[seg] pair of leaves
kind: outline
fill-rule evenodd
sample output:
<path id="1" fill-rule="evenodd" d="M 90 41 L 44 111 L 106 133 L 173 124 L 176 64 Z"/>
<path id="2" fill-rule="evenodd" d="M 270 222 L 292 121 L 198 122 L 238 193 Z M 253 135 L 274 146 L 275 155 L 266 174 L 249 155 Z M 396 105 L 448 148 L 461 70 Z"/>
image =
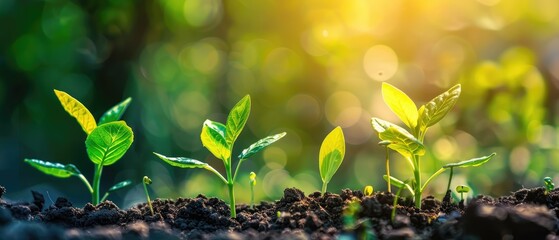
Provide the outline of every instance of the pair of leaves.
<path id="1" fill-rule="evenodd" d="M 119 120 L 127 108 L 131 101 L 131 97 L 126 99 L 105 112 L 99 120 L 99 124 L 96 123 L 95 119 L 89 110 L 80 102 L 67 93 L 59 90 L 54 90 L 55 94 L 59 100 L 63 107 L 70 115 L 76 119 L 84 131 L 89 135 L 97 126 L 102 124 Z"/>
<path id="2" fill-rule="evenodd" d="M 457 101 L 461 91 L 461 85 L 457 84 L 445 92 L 436 97 L 418 109 L 414 102 L 403 92 L 399 89 L 387 83 L 382 83 L 382 93 L 384 101 L 395 114 L 411 129 L 417 132 L 424 132 L 429 127 L 440 121 L 453 107 Z"/>
<path id="3" fill-rule="evenodd" d="M 201 139 L 203 146 L 207 148 L 214 156 L 227 162 L 230 159 L 232 147 L 234 143 L 242 131 L 247 121 L 250 114 L 251 102 L 250 96 L 246 95 L 233 107 L 229 114 L 225 125 L 221 123 L 208 120 L 204 122 L 201 134 Z"/>
<path id="4" fill-rule="evenodd" d="M 413 155 L 424 155 L 425 151 L 424 145 L 418 140 L 414 136 L 404 129 L 396 125 L 384 120 L 376 118 L 372 118 L 371 123 L 374 129 L 379 133 L 379 137 L 383 143 L 389 143 L 388 147 L 396 151 L 405 157 L 409 158 Z"/>
<path id="5" fill-rule="evenodd" d="M 322 142 L 319 154 L 319 169 L 322 180 L 325 183 L 329 183 L 331 179 L 340 166 L 343 160 L 345 153 L 345 140 L 344 135 L 342 129 L 338 126 L 328 134 Z"/>

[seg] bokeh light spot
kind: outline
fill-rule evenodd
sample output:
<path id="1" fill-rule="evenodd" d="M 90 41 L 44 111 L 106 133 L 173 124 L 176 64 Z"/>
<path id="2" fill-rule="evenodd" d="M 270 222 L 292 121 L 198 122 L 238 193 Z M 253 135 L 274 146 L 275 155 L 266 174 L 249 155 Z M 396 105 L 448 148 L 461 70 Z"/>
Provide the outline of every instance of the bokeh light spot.
<path id="1" fill-rule="evenodd" d="M 368 49 L 364 57 L 363 64 L 365 71 L 370 78 L 379 81 L 385 81 L 393 77 L 396 72 L 398 68 L 398 58 L 395 52 L 389 47 L 385 45 L 377 45 Z"/>
<path id="2" fill-rule="evenodd" d="M 361 102 L 353 93 L 345 91 L 340 91 L 331 95 L 327 100 L 325 104 L 325 114 L 327 119 L 331 124 L 336 126 L 339 125 L 343 127 L 346 126 L 350 126 L 356 122 L 359 118 L 361 106 Z M 354 111 L 345 111 L 352 108 L 359 109 Z"/>
<path id="3" fill-rule="evenodd" d="M 216 23 L 221 20 L 222 14 L 222 5 L 221 1 L 215 0 L 186 0 L 184 3 L 184 16 L 187 22 L 192 26 L 197 27 L 201 27 L 211 25 Z"/>

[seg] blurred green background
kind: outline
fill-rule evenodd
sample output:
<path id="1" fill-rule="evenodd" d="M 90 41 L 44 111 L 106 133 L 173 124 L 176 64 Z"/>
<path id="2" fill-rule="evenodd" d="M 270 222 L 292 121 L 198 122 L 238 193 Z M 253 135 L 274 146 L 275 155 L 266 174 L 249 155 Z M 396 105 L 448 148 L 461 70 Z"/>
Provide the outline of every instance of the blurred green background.
<path id="1" fill-rule="evenodd" d="M 153 198 L 193 197 L 200 193 L 227 199 L 226 187 L 211 173 L 203 170 L 174 168 L 157 159 L 151 152 L 155 151 L 170 156 L 185 156 L 205 161 L 223 173 L 223 164 L 202 147 L 199 136 L 203 120 L 208 119 L 224 122 L 229 109 L 246 94 L 251 94 L 253 103 L 251 116 L 236 146 L 235 155 L 251 143 L 270 134 L 287 131 L 286 137 L 245 163 L 238 178 L 237 197 L 242 204 L 249 201 L 248 172 L 257 172 L 256 199 L 277 200 L 285 187 L 297 187 L 309 194 L 322 186 L 318 170 L 318 150 L 323 138 L 336 126 L 342 126 L 348 143 L 345 160 L 329 186 L 329 191 L 338 192 L 343 188 L 361 189 L 368 184 L 384 191 L 384 149 L 377 145 L 379 139 L 369 124 L 372 116 L 402 124 L 383 102 L 379 87 L 384 80 L 408 93 L 420 105 L 459 82 L 463 87 L 462 94 L 454 110 L 442 122 L 431 128 L 425 141 L 430 154 L 422 160 L 422 170 L 426 176 L 444 164 L 498 152 L 497 156 L 482 168 L 458 170 L 452 185 L 467 184 L 478 194 L 501 195 L 520 188 L 542 186 L 544 175 L 559 180 L 559 117 L 559 0 L 406 1 L 402 0 L 349 1 L 193 0 L 140 1 L 126 0 L 76 1 L 62 0 L 1 0 L 0 8 L 0 185 L 7 186 L 9 199 L 30 200 L 30 189 L 47 194 L 47 203 L 59 196 L 66 196 L 79 206 L 89 200 L 89 194 L 78 178 L 60 179 L 45 175 L 23 163 L 25 157 L 77 165 L 90 180 L 93 174 L 93 165 L 88 159 L 84 147 L 85 134 L 76 121 L 65 112 L 54 95 L 53 89 L 63 90 L 80 100 L 97 118 L 107 109 L 128 96 L 134 98 L 124 118 L 135 132 L 135 141 L 130 151 L 116 164 L 104 168 L 101 190 L 119 181 L 132 178 L 135 185 L 108 198 L 125 207 L 145 201 L 140 183 L 145 174 L 152 178 Z M 392 173 L 403 180 L 413 175 L 407 164 L 399 155 L 392 154 Z M 445 172 L 432 183 L 427 193 L 442 197 L 448 176 Z"/>

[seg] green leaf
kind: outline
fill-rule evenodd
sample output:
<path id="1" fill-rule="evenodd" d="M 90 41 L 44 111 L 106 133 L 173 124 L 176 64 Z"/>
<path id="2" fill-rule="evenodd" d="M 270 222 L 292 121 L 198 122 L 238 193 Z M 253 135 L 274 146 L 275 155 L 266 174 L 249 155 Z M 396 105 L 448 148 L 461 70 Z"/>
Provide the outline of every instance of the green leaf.
<path id="1" fill-rule="evenodd" d="M 198 160 L 182 157 L 168 157 L 158 153 L 154 152 L 155 155 L 170 165 L 175 167 L 186 168 L 207 168 L 205 167 L 209 165 L 206 163 L 202 162 Z"/>
<path id="2" fill-rule="evenodd" d="M 319 154 L 319 168 L 321 177 L 323 182 L 328 183 L 332 177 L 338 169 L 342 162 L 345 154 L 345 140 L 342 129 L 338 126 L 327 135 L 322 143 Z"/>
<path id="3" fill-rule="evenodd" d="M 203 146 L 207 148 L 214 156 L 224 161 L 230 158 L 231 154 L 231 151 L 225 139 L 225 127 L 223 124 L 209 120 L 206 120 L 203 125 L 202 131 L 200 136 Z"/>
<path id="4" fill-rule="evenodd" d="M 379 133 L 386 131 L 388 128 L 392 127 L 397 129 L 402 132 L 408 132 L 405 129 L 397 125 L 387 121 L 377 118 L 373 118 L 375 117 L 371 118 L 371 122 L 373 129 Z M 379 141 L 379 145 L 387 145 L 391 141 L 381 141 L 380 143 Z"/>
<path id="5" fill-rule="evenodd" d="M 226 123 L 226 132 L 225 137 L 226 141 L 229 146 L 233 145 L 237 138 L 240 134 L 244 127 L 249 116 L 251 107 L 251 100 L 249 95 L 244 96 L 231 110 L 228 116 Z"/>
<path id="6" fill-rule="evenodd" d="M 123 121 L 115 121 L 117 122 L 112 122 L 101 125 L 94 129 L 88 136 L 85 142 L 88 156 L 92 162 L 106 166 L 110 165 L 116 162 L 124 155 L 131 145 L 133 141 L 133 133 L 131 128 Z"/>
<path id="7" fill-rule="evenodd" d="M 106 123 L 120 120 L 124 112 L 127 108 L 131 102 L 131 98 L 129 97 L 123 101 L 118 104 L 114 106 L 103 114 L 99 120 L 99 125 Z"/>
<path id="8" fill-rule="evenodd" d="M 389 141 L 392 143 L 387 146 L 396 151 L 405 157 L 409 158 L 413 155 L 418 155 L 420 156 L 425 154 L 425 149 L 422 143 L 418 140 L 412 135 L 403 129 L 392 126 L 387 129 L 379 134 L 379 138 L 382 140 Z"/>
<path id="9" fill-rule="evenodd" d="M 466 193 L 470 191 L 470 188 L 466 186 L 462 185 L 458 185 L 460 186 L 456 186 L 456 191 L 459 193 Z"/>
<path id="10" fill-rule="evenodd" d="M 158 153 L 153 152 L 155 155 L 167 163 L 172 166 L 183 168 L 202 168 L 210 171 L 217 175 L 223 182 L 227 184 L 228 182 L 220 173 L 208 164 L 200 161 L 188 158 L 180 157 L 168 157 Z"/>
<path id="11" fill-rule="evenodd" d="M 419 110 L 418 127 L 421 132 L 423 132 L 429 127 L 435 124 L 441 120 L 453 107 L 457 101 L 460 95 L 461 91 L 461 85 L 457 84 L 445 92 L 436 97 L 429 102 L 422 106 Z"/>
<path id="12" fill-rule="evenodd" d="M 382 95 L 385 102 L 394 113 L 411 129 L 414 129 L 416 125 L 418 117 L 418 113 L 417 108 L 414 102 L 403 92 L 397 88 L 387 83 L 382 83 Z"/>
<path id="13" fill-rule="evenodd" d="M 96 122 L 93 116 L 87 108 L 80 102 L 65 92 L 61 91 L 55 89 L 54 91 L 57 97 L 64 108 L 70 115 L 76 119 L 81 126 L 84 131 L 89 135 L 97 126 Z"/>
<path id="14" fill-rule="evenodd" d="M 126 180 L 121 182 L 120 182 L 114 185 L 110 188 L 109 189 L 107 192 L 109 192 L 109 193 L 123 188 L 128 186 L 132 184 L 132 181 L 128 180 Z"/>
<path id="15" fill-rule="evenodd" d="M 413 196 L 414 194 L 413 188 L 410 185 L 405 182 L 398 179 L 392 176 L 390 176 L 390 184 L 398 188 L 402 188 L 405 187 Z M 387 175 L 383 175 L 383 179 L 388 182 L 388 177 Z"/>
<path id="16" fill-rule="evenodd" d="M 287 133 L 283 132 L 282 133 L 269 136 L 259 140 L 248 147 L 248 148 L 244 149 L 238 157 L 240 159 L 247 159 L 249 158 L 266 147 L 277 141 L 285 136 L 286 134 Z"/>
<path id="17" fill-rule="evenodd" d="M 40 171 L 46 174 L 61 178 L 67 178 L 71 176 L 77 176 L 82 173 L 72 164 L 68 164 L 66 165 L 58 163 L 54 163 L 40 160 L 36 159 L 24 159 L 24 161 Z"/>
<path id="18" fill-rule="evenodd" d="M 460 167 L 472 167 L 479 166 L 486 163 L 496 155 L 496 153 L 495 153 L 490 154 L 490 155 L 463 161 L 456 163 L 450 163 L 443 166 L 443 168 Z"/>

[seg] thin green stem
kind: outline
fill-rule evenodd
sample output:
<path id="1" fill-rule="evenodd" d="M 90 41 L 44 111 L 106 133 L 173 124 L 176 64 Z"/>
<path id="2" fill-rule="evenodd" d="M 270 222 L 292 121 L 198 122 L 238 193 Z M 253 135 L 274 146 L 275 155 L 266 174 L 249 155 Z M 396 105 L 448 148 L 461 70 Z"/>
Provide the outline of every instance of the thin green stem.
<path id="1" fill-rule="evenodd" d="M 450 190 L 451 183 L 453 176 L 453 167 L 450 167 L 450 174 L 448 182 L 447 189 L 446 191 L 448 192 L 449 188 Z"/>
<path id="2" fill-rule="evenodd" d="M 235 198 L 234 193 L 234 182 L 232 172 L 231 163 L 231 159 L 229 158 L 225 165 L 227 177 L 227 184 L 229 193 L 230 203 L 230 208 L 231 218 L 235 218 L 236 216 Z"/>
<path id="3" fill-rule="evenodd" d="M 440 169 L 429 177 L 423 185 L 421 189 L 421 192 L 423 192 L 428 184 L 437 176 L 444 172 L 445 170 L 446 172 L 446 168 L 440 168 Z"/>
<path id="4" fill-rule="evenodd" d="M 98 205 L 99 203 L 99 191 L 100 181 L 102 173 L 103 165 L 101 164 L 96 164 L 95 169 L 93 181 L 92 203 L 94 205 Z"/>
<path id="5" fill-rule="evenodd" d="M 85 177 L 83 174 L 79 174 L 78 176 L 86 186 L 88 189 L 88 190 L 90 193 L 91 194 L 93 193 L 93 189 L 89 182 Z"/>
<path id="6" fill-rule="evenodd" d="M 321 193 L 324 194 L 326 192 L 327 188 L 328 182 L 323 182 L 322 190 Z"/>
<path id="7" fill-rule="evenodd" d="M 107 191 L 101 199 L 100 202 L 102 202 L 106 200 L 109 195 L 109 191 L 108 193 Z"/>
<path id="8" fill-rule="evenodd" d="M 144 179 L 143 184 L 144 190 L 146 195 L 147 203 L 148 204 L 152 217 L 154 214 L 154 213 L 150 198 L 147 187 L 146 181 Z"/>
<path id="9" fill-rule="evenodd" d="M 254 186 L 251 182 L 250 186 L 251 194 L 251 208 L 254 209 Z"/>
<path id="10" fill-rule="evenodd" d="M 421 179 L 420 164 L 418 155 L 412 155 L 412 159 L 415 166 L 414 173 L 415 184 L 414 189 L 414 200 L 416 208 L 420 209 L 421 207 L 421 196 L 422 194 Z"/>
<path id="11" fill-rule="evenodd" d="M 241 164 L 245 159 L 240 159 L 237 164 L 233 177 L 233 182 L 237 181 L 236 180 L 236 177 Z"/>
<path id="12" fill-rule="evenodd" d="M 391 184 L 389 163 L 389 151 L 388 146 L 385 146 L 386 152 L 386 173 L 388 177 L 387 180 L 387 185 L 388 191 L 390 194 L 391 190 Z"/>

